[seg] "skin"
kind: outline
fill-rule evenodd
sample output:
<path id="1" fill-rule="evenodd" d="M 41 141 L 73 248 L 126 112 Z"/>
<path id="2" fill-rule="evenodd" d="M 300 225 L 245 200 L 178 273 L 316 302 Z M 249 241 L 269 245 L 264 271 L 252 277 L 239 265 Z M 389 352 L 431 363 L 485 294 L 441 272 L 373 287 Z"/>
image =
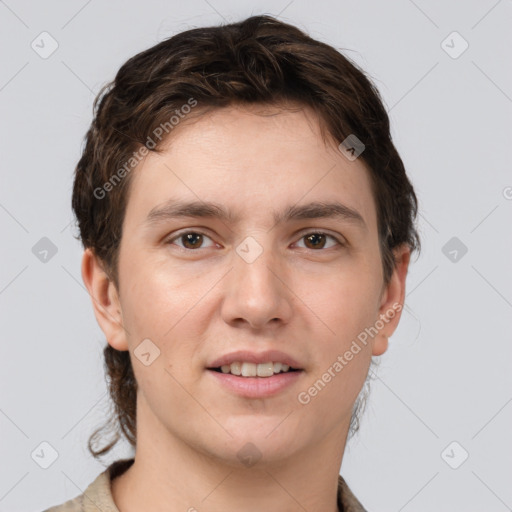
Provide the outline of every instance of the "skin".
<path id="1" fill-rule="evenodd" d="M 378 240 L 376 207 L 371 193 L 369 173 L 361 157 L 351 162 L 333 145 L 323 142 L 315 115 L 307 109 L 291 111 L 248 106 L 219 109 L 176 127 L 162 154 L 150 153 L 135 171 L 124 222 L 119 261 L 119 291 L 110 280 L 89 248 L 83 254 L 82 276 L 92 298 L 95 316 L 110 345 L 119 351 L 129 350 L 139 388 L 137 400 L 137 447 L 134 465 L 112 482 L 113 499 L 121 512 L 197 510 L 294 511 L 301 507 L 309 511 L 336 511 L 337 479 L 345 447 L 352 407 L 367 375 L 372 356 L 383 355 L 400 320 L 400 310 L 306 406 L 296 396 L 313 385 L 364 330 L 403 301 L 410 250 L 405 246 L 395 250 L 397 264 L 389 285 L 384 287 Z M 205 367 L 212 359 L 238 349 L 254 350 L 279 349 L 295 357 L 305 369 L 294 385 L 269 398 L 242 398 L 221 387 Z M 219 202 L 241 218 L 234 224 L 211 218 L 180 218 L 149 227 L 143 221 L 151 209 L 171 198 Z M 337 200 L 357 210 L 365 220 L 366 229 L 339 218 L 300 220 L 274 226 L 272 211 L 307 202 Z M 262 254 L 250 265 L 235 252 L 246 237 L 253 237 L 263 249 Z M 160 349 L 160 355 L 147 367 L 134 354 L 134 350 L 147 337 Z M 250 441 L 262 455 L 252 467 L 242 464 L 236 453 Z M 182 237 L 170 238 L 183 229 L 206 235 L 190 244 Z M 328 237 L 309 244 L 306 235 L 321 232 L 337 237 L 345 246 Z"/>

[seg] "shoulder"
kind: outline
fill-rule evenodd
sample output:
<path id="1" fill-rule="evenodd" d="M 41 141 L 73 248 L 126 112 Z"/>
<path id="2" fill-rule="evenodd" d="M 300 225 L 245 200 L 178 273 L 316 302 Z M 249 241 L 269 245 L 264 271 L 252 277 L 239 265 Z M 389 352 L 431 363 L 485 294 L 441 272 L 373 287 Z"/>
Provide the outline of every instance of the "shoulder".
<path id="1" fill-rule="evenodd" d="M 134 459 L 123 459 L 114 462 L 109 466 L 92 481 L 83 493 L 61 504 L 53 506 L 42 512 L 98 512 L 99 509 L 102 512 L 119 512 L 113 500 L 111 490 L 111 480 L 126 470 L 133 463 Z"/>
<path id="2" fill-rule="evenodd" d="M 355 496 L 344 479 L 340 474 L 338 477 L 338 507 L 341 511 L 346 512 L 367 512 L 367 511 L 360 502 Z"/>
<path id="3" fill-rule="evenodd" d="M 83 500 L 84 494 L 78 496 L 63 503 L 59 505 L 53 506 L 43 511 L 44 512 L 80 512 L 84 510 L 83 504 Z"/>

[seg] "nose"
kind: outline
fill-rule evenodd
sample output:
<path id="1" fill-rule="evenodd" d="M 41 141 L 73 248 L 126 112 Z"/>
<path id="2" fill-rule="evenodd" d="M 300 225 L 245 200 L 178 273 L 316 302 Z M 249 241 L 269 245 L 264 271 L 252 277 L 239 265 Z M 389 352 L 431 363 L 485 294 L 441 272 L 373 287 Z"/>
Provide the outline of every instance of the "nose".
<path id="1" fill-rule="evenodd" d="M 280 264 L 270 249 L 265 249 L 253 262 L 241 252 L 233 254 L 233 267 L 226 277 L 225 286 L 225 292 L 221 310 L 221 314 L 225 322 L 233 326 L 240 327 L 244 325 L 254 329 L 275 329 L 280 325 L 289 323 L 292 313 L 292 303 L 293 293 L 290 288 L 288 273 L 284 264 Z"/>

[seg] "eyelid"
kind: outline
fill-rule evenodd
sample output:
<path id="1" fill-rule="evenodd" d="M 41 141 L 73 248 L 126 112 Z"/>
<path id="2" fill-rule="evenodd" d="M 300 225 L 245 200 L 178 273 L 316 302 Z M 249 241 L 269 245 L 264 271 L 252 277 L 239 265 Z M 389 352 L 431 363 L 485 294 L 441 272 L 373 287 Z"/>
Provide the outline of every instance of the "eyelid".
<path id="1" fill-rule="evenodd" d="M 201 229 L 194 229 L 187 228 L 173 233 L 168 237 L 164 238 L 164 244 L 172 244 L 175 240 L 180 238 L 184 235 L 190 233 L 199 234 L 210 239 L 215 245 L 216 243 L 211 236 Z M 201 249 L 189 249 L 179 246 L 177 246 L 181 249 L 190 252 L 197 251 Z"/>
<path id="2" fill-rule="evenodd" d="M 307 228 L 297 232 L 294 236 L 296 237 L 298 236 L 301 238 L 309 234 L 320 234 L 328 236 L 332 238 L 341 245 L 347 245 L 348 243 L 345 238 L 341 235 L 322 228 Z"/>

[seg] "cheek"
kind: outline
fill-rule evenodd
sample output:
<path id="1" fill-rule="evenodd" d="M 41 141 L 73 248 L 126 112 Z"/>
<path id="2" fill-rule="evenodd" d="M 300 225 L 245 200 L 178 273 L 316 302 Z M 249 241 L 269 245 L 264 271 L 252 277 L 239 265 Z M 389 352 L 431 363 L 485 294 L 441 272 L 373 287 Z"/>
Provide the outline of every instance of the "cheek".
<path id="1" fill-rule="evenodd" d="M 128 334 L 130 350 L 134 359 L 134 372 L 138 365 L 141 381 L 141 387 L 147 386 L 156 387 L 163 385 L 154 375 L 161 377 L 166 371 L 166 381 L 174 382 L 170 374 L 174 375 L 181 383 L 191 378 L 191 371 L 196 369 L 195 362 L 197 348 L 204 336 L 205 328 L 204 322 L 198 315 L 202 310 L 198 302 L 205 293 L 193 285 L 185 287 L 183 277 L 177 282 L 170 271 L 146 272 L 137 274 L 133 273 L 127 281 L 126 294 L 122 302 L 123 316 Z M 149 367 L 144 366 L 144 360 L 154 360 Z M 137 357 L 147 353 L 151 355 L 143 357 L 141 362 L 137 361 Z M 188 365 L 179 364 L 183 361 L 189 361 Z"/>
<path id="2" fill-rule="evenodd" d="M 324 324 L 328 338 L 333 342 L 328 345 L 341 349 L 343 344 L 355 337 L 367 327 L 373 324 L 378 313 L 378 301 L 380 288 L 379 273 L 367 265 L 360 265 L 343 268 L 310 282 L 308 287 L 302 289 L 302 294 L 306 298 L 305 302 L 310 309 Z"/>
<path id="3" fill-rule="evenodd" d="M 325 280 L 323 288 L 317 283 L 316 294 L 310 294 L 311 301 L 306 303 L 321 321 L 315 320 L 318 325 L 315 329 L 317 333 L 324 332 L 317 343 L 321 350 L 318 354 L 314 372 L 312 379 L 328 383 L 326 387 L 332 390 L 325 394 L 334 393 L 333 400 L 355 399 L 366 377 L 371 359 L 372 338 L 368 333 L 368 329 L 373 326 L 378 314 L 378 295 L 379 289 L 378 272 L 371 273 L 367 267 L 363 269 L 340 272 L 335 280 L 331 278 Z"/>
<path id="4" fill-rule="evenodd" d="M 127 327 L 131 335 L 147 337 L 153 337 L 163 343 L 179 328 L 181 319 L 185 318 L 188 312 L 201 296 L 200 290 L 192 283 L 188 282 L 178 270 L 167 268 L 160 261 L 154 261 L 150 258 L 138 259 L 135 254 L 126 265 L 124 269 L 125 291 L 122 298 L 123 316 L 128 323 Z"/>
<path id="5" fill-rule="evenodd" d="M 322 355 L 310 376 L 303 391 L 306 395 L 303 400 L 309 399 L 318 410 L 320 414 L 326 417 L 337 418 L 337 421 L 350 416 L 352 407 L 366 379 L 371 359 L 371 348 L 369 344 L 365 345 L 357 341 L 358 328 L 353 327 L 341 326 L 336 340 L 323 347 Z"/>

